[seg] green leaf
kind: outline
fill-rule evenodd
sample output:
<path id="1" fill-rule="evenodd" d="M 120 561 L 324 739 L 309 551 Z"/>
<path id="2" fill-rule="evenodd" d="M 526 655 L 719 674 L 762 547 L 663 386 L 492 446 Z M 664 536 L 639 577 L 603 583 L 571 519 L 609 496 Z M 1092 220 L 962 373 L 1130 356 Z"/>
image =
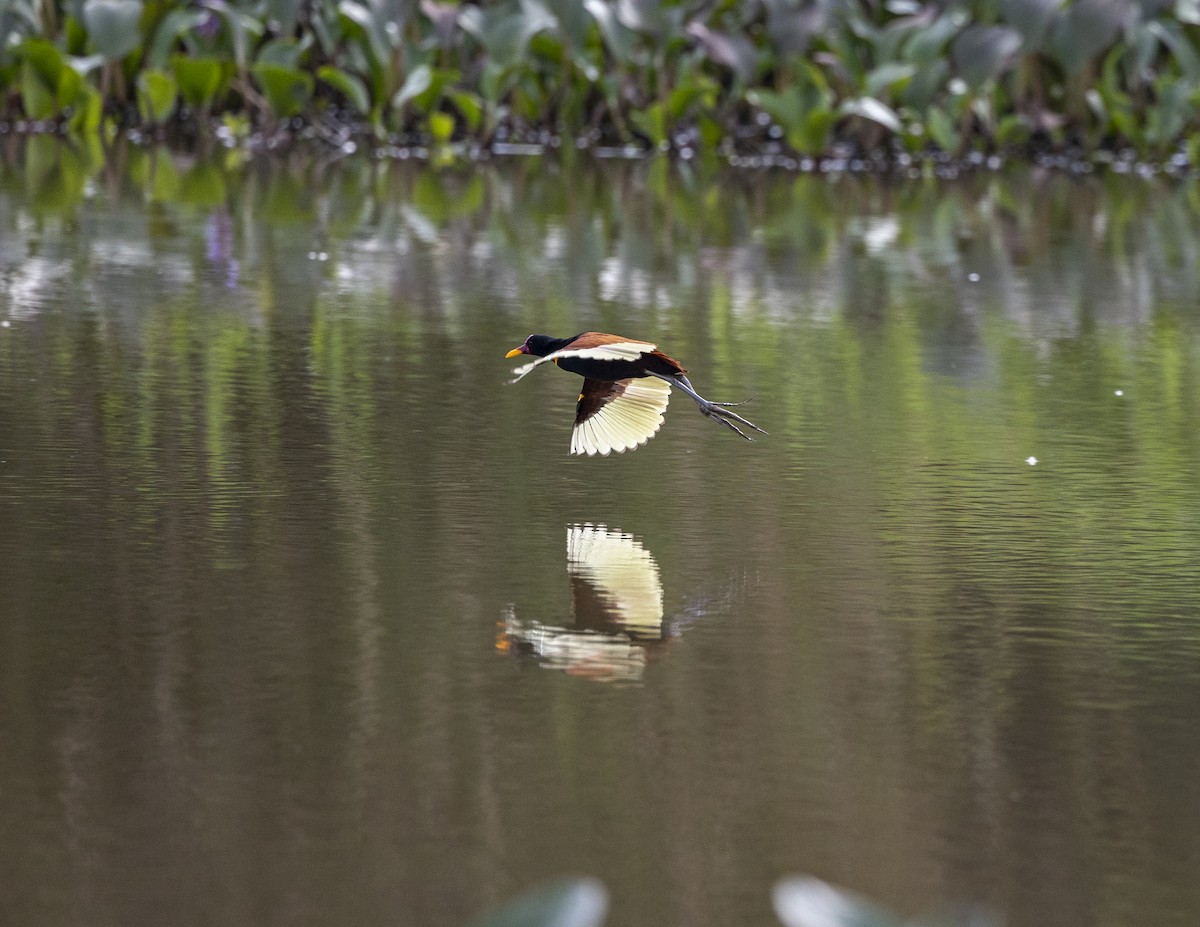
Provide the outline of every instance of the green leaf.
<path id="1" fill-rule="evenodd" d="M 944 58 L 921 67 L 908 83 L 901 94 L 901 98 L 906 105 L 919 112 L 923 112 L 937 96 L 943 92 L 949 75 L 949 65 Z"/>
<path id="2" fill-rule="evenodd" d="M 794 84 L 783 92 L 759 90 L 749 92 L 746 96 L 748 101 L 766 112 L 784 129 L 787 142 L 796 151 L 805 154 L 817 154 L 824 150 L 829 132 L 835 120 L 835 115 L 829 105 L 830 100 L 827 89 L 815 87 L 811 84 L 804 86 Z"/>
<path id="3" fill-rule="evenodd" d="M 758 69 L 757 49 L 744 35 L 721 32 L 711 29 L 701 21 L 695 20 L 687 25 L 687 33 L 697 39 L 711 60 L 731 70 L 744 83 L 750 82 Z"/>
<path id="4" fill-rule="evenodd" d="M 657 103 L 640 111 L 635 111 L 630 114 L 631 121 L 638 130 L 650 140 L 653 145 L 657 147 L 667 139 L 667 130 L 664 104 Z"/>
<path id="5" fill-rule="evenodd" d="M 673 19 L 672 14 L 678 12 L 678 7 L 668 10 L 662 0 L 619 0 L 615 5 L 617 16 L 624 25 L 634 31 L 659 38 L 672 33 Z"/>
<path id="6" fill-rule="evenodd" d="M 587 42 L 591 18 L 584 5 L 576 0 L 541 0 L 541 4 L 556 21 L 558 31 L 574 51 L 582 48 Z"/>
<path id="7" fill-rule="evenodd" d="M 415 96 L 411 102 L 420 112 L 425 113 L 433 111 L 442 98 L 444 88 L 458 82 L 462 76 L 457 70 L 448 68 L 434 68 L 432 74 L 430 84 L 425 90 Z"/>
<path id="8" fill-rule="evenodd" d="M 312 76 L 306 72 L 273 63 L 263 62 L 254 64 L 252 72 L 257 82 L 263 90 L 272 111 L 277 118 L 287 118 L 299 114 L 311 99 L 314 83 Z"/>
<path id="9" fill-rule="evenodd" d="M 317 77 L 322 81 L 335 89 L 361 114 L 366 115 L 370 113 L 371 106 L 369 94 L 364 83 L 357 77 L 331 65 L 324 65 L 317 69 Z"/>
<path id="10" fill-rule="evenodd" d="M 928 112 L 926 118 L 926 126 L 930 137 L 940 149 L 948 154 L 952 154 L 958 151 L 961 141 L 956 121 L 945 110 L 935 107 Z"/>
<path id="11" fill-rule="evenodd" d="M 73 107 L 86 100 L 86 89 L 90 89 L 86 85 L 82 75 L 71 67 L 64 67 L 60 74 L 56 94 L 56 102 L 60 111 Z"/>
<path id="12" fill-rule="evenodd" d="M 312 43 L 312 34 L 307 34 L 302 40 L 298 41 L 290 39 L 274 39 L 265 43 L 258 51 L 256 57 L 256 63 L 272 64 L 294 69 L 298 67 L 302 55 Z"/>
<path id="13" fill-rule="evenodd" d="M 410 71 L 407 76 L 404 83 L 392 98 L 391 103 L 393 108 L 400 109 L 408 102 L 425 91 L 431 86 L 433 79 L 433 72 L 429 65 L 422 64 Z"/>
<path id="14" fill-rule="evenodd" d="M 152 124 L 160 124 L 166 120 L 174 109 L 178 93 L 178 84 L 173 76 L 165 71 L 145 70 L 140 73 L 137 80 L 137 98 L 139 111 L 143 121 Z"/>
<path id="15" fill-rule="evenodd" d="M 1186 141 L 1185 146 L 1189 164 L 1194 165 L 1200 164 L 1200 134 L 1194 134 Z"/>
<path id="16" fill-rule="evenodd" d="M 305 0 L 266 0 L 266 11 L 269 18 L 277 23 L 279 27 L 274 30 L 277 34 L 287 35 L 291 34 L 296 24 L 299 11 Z"/>
<path id="17" fill-rule="evenodd" d="M 902 134 L 903 128 L 899 118 L 894 110 L 876 98 L 868 97 L 845 100 L 839 108 L 839 114 L 844 115 L 857 116 L 877 123 L 897 134 Z"/>
<path id="18" fill-rule="evenodd" d="M 29 39 L 22 44 L 21 89 L 22 103 L 27 116 L 36 119 L 49 119 L 61 114 L 64 110 L 88 102 L 83 76 L 101 63 L 99 58 L 67 59 L 53 43 L 38 39 Z"/>
<path id="19" fill-rule="evenodd" d="M 63 60 L 66 65 L 80 76 L 86 78 L 90 73 L 103 67 L 106 62 L 102 55 L 93 55 L 81 57 L 66 55 Z"/>
<path id="20" fill-rule="evenodd" d="M 1030 50 L 1038 49 L 1055 22 L 1062 14 L 1063 0 L 1007 0 L 998 6 L 1001 20 L 1018 30 L 1024 39 L 1024 46 Z"/>
<path id="21" fill-rule="evenodd" d="M 747 100 L 753 105 L 765 111 L 786 130 L 792 130 L 800 127 L 805 117 L 805 107 L 803 98 L 798 88 L 794 86 L 783 92 L 777 92 L 763 89 L 750 91 L 746 95 Z"/>
<path id="22" fill-rule="evenodd" d="M 1184 82 L 1163 77 L 1156 84 L 1157 104 L 1150 108 L 1147 119 L 1147 139 L 1151 144 L 1164 145 L 1176 139 L 1183 132 L 1188 114 L 1188 98 L 1190 87 Z"/>
<path id="23" fill-rule="evenodd" d="M 102 124 L 104 100 L 99 91 L 81 81 L 80 86 L 72 106 L 73 111 L 68 124 L 70 131 L 78 135 L 94 135 L 98 133 Z"/>
<path id="24" fill-rule="evenodd" d="M 814 109 L 808 113 L 800 130 L 788 136 L 789 142 L 800 153 L 816 155 L 825 150 L 829 134 L 835 122 L 835 114 L 831 108 Z"/>
<path id="25" fill-rule="evenodd" d="M 613 6 L 603 0 L 584 0 L 584 6 L 595 20 L 608 51 L 620 64 L 627 65 L 632 63 L 634 58 L 634 45 L 635 35 L 617 17 Z"/>
<path id="26" fill-rule="evenodd" d="M 209 107 L 221 86 L 223 74 L 223 65 L 219 59 L 195 57 L 180 54 L 171 56 L 170 63 L 178 84 L 180 94 L 192 108 L 202 109 Z"/>
<path id="27" fill-rule="evenodd" d="M 976 88 L 999 75 L 1012 66 L 1023 43 L 1021 33 L 1009 27 L 972 25 L 959 34 L 952 44 L 952 58 L 958 74 L 971 86 Z"/>
<path id="28" fill-rule="evenodd" d="M 120 60 L 137 48 L 141 41 L 140 25 L 143 9 L 142 0 L 83 0 L 83 20 L 91 40 L 97 51 L 108 60 Z"/>
<path id="29" fill-rule="evenodd" d="M 198 26 L 205 18 L 205 13 L 197 10 L 189 9 L 174 9 L 167 13 L 159 23 L 149 47 L 145 60 L 147 66 L 160 71 L 167 67 L 170 54 L 178 42 L 181 36 Z"/>
<path id="30" fill-rule="evenodd" d="M 29 64 L 49 87 L 56 87 L 62 70 L 65 66 L 65 60 L 61 51 L 52 42 L 38 38 L 31 38 L 25 40 L 20 47 L 20 53 L 23 62 Z"/>
<path id="31" fill-rule="evenodd" d="M 458 18 L 460 27 L 482 45 L 491 61 L 503 67 L 510 67 L 523 62 L 530 40 L 535 34 L 554 27 L 555 19 L 545 9 L 533 4 L 526 4 L 514 10 L 506 7 L 492 7 L 462 6 Z"/>
<path id="32" fill-rule="evenodd" d="M 511 84 L 512 75 L 509 69 L 503 68 L 493 62 L 489 61 L 484 66 L 480 78 L 479 85 L 483 98 L 494 106 L 498 103 Z"/>
<path id="33" fill-rule="evenodd" d="M 1052 53 L 1070 74 L 1076 74 L 1115 41 L 1124 25 L 1135 12 L 1128 0 L 1077 0 L 1058 18 L 1049 43 Z"/>
<path id="34" fill-rule="evenodd" d="M 454 126 L 454 119 L 449 113 L 437 111 L 429 114 L 426 120 L 428 130 L 435 141 L 441 144 L 449 142 L 453 134 Z"/>
<path id="35" fill-rule="evenodd" d="M 447 95 L 462 117 L 468 128 L 473 132 L 477 130 L 482 122 L 483 108 L 482 100 L 475 94 L 464 91 L 451 91 Z"/>
<path id="36" fill-rule="evenodd" d="M 667 98 L 665 110 L 666 114 L 672 122 L 682 119 L 697 101 L 702 99 L 711 89 L 701 75 L 694 75 L 685 82 L 676 87 Z"/>
<path id="37" fill-rule="evenodd" d="M 803 54 L 807 49 L 813 35 L 821 32 L 828 24 L 830 6 L 823 4 L 803 5 L 793 0 L 761 0 L 766 13 L 766 33 L 775 52 L 782 58 Z"/>
<path id="38" fill-rule="evenodd" d="M 1031 134 L 1029 126 L 1023 116 L 1019 114 L 1013 114 L 1001 118 L 997 124 L 995 132 L 995 140 L 1000 146 L 1021 145 L 1027 142 Z"/>
<path id="39" fill-rule="evenodd" d="M 930 65 L 943 56 L 946 45 L 957 32 L 961 29 L 969 17 L 964 10 L 951 10 L 940 17 L 926 28 L 917 30 L 904 46 L 903 53 L 905 60 L 919 67 Z"/>
<path id="40" fill-rule="evenodd" d="M 50 84 L 42 71 L 28 56 L 24 58 L 21 69 L 21 96 L 23 109 L 28 117 L 38 120 L 51 119 L 59 113 L 56 90 L 57 80 Z"/>
<path id="41" fill-rule="evenodd" d="M 1194 46 L 1178 23 L 1167 21 L 1153 21 L 1147 24 L 1146 29 L 1160 40 L 1171 52 L 1184 75 L 1193 83 L 1200 83 L 1200 51 Z"/>
<path id="42" fill-rule="evenodd" d="M 709 115 L 702 113 L 697 117 L 697 127 L 699 131 L 701 148 L 712 149 L 718 146 L 724 134 L 723 130 L 719 123 Z"/>
<path id="43" fill-rule="evenodd" d="M 249 51 L 263 34 L 265 26 L 260 20 L 222 0 L 205 0 L 210 10 L 216 11 L 225 21 L 232 39 L 234 63 L 239 70 L 245 69 L 249 63 Z"/>
<path id="44" fill-rule="evenodd" d="M 473 922 L 472 927 L 601 927 L 608 907 L 607 892 L 602 883 L 592 878 L 571 878 L 548 883 L 537 887 L 517 897 L 490 915 Z"/>
<path id="45" fill-rule="evenodd" d="M 386 15 L 376 16 L 371 8 L 354 0 L 343 0 L 338 5 L 339 14 L 366 39 L 367 46 L 377 66 L 381 66 L 391 58 L 391 43 L 387 29 Z"/>
<path id="46" fill-rule="evenodd" d="M 867 74 L 865 85 L 866 95 L 873 97 L 878 97 L 897 83 L 907 80 L 915 75 L 917 68 L 910 64 L 895 62 L 888 62 L 877 67 Z"/>

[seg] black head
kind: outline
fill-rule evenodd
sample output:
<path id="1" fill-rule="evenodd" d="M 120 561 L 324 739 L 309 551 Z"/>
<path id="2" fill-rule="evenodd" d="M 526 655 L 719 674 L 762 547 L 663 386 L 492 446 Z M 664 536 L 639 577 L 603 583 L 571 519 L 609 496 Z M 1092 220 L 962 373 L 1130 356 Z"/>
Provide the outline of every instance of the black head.
<path id="1" fill-rule="evenodd" d="M 539 357 L 543 357 L 561 349 L 571 342 L 574 338 L 559 339 L 543 334 L 531 334 L 522 345 L 508 352 L 505 357 L 513 357 L 523 353 Z"/>

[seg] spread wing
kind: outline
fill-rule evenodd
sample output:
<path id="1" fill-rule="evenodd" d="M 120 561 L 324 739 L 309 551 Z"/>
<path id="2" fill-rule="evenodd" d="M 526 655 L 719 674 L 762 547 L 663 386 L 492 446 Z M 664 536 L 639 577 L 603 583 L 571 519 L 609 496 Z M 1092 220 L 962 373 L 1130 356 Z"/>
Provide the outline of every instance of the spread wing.
<path id="1" fill-rule="evenodd" d="M 607 381 L 585 378 L 577 406 L 577 414 L 571 440 L 571 454 L 606 455 L 613 451 L 621 452 L 635 448 L 649 440 L 661 427 L 670 396 L 670 385 L 656 377 L 646 377 Z"/>
<path id="2" fill-rule="evenodd" d="M 637 637 L 659 638 L 663 617 L 663 594 L 657 565 L 652 555 L 631 536 L 602 526 L 588 525 L 569 525 L 567 543 L 568 572 L 572 577 L 576 624 L 581 627 L 603 629 L 614 625 Z"/>
<path id="3" fill-rule="evenodd" d="M 570 346 L 513 369 L 514 376 L 510 382 L 515 384 L 539 365 L 566 357 L 575 357 L 602 360 L 630 361 L 647 354 L 654 352 L 657 346 L 652 343 L 630 340 L 602 333 L 587 332 L 574 339 Z"/>

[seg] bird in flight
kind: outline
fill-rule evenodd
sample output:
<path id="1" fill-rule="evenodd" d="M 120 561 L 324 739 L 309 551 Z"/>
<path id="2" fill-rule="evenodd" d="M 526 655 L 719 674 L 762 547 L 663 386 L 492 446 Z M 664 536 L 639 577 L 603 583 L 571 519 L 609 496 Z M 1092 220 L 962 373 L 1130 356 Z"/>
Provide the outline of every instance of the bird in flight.
<path id="1" fill-rule="evenodd" d="M 703 415 L 724 425 L 748 440 L 752 440 L 735 422 L 766 435 L 765 431 L 729 408 L 740 404 L 709 401 L 698 394 L 686 376 L 686 370 L 679 362 L 658 350 L 655 344 L 597 332 L 585 332 L 567 339 L 532 333 L 523 344 L 505 354 L 508 359 L 524 354 L 538 358 L 515 369 L 513 384 L 547 361 L 585 378 L 579 397 L 571 442 L 571 453 L 593 455 L 634 449 L 649 440 L 661 426 L 672 386 L 690 395 Z"/>

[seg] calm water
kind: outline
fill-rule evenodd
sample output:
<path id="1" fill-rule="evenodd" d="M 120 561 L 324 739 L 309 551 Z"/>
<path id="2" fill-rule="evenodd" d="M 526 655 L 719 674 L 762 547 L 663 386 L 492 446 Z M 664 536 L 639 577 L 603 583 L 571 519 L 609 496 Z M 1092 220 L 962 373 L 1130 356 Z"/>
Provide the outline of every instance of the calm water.
<path id="1" fill-rule="evenodd" d="M 783 873 L 810 872 L 909 913 L 958 899 L 986 902 L 1019 926 L 1194 925 L 1200 916 L 1200 194 L 1196 183 L 1015 173 L 949 182 L 675 172 L 665 164 L 521 162 L 439 173 L 410 164 L 200 161 L 118 150 L 106 163 L 42 139 L 0 153 L 0 921 L 34 925 L 458 925 L 537 881 L 564 873 L 594 873 L 612 890 L 611 926 L 771 924 L 768 887 Z M 578 378 L 547 368 L 510 387 L 504 353 L 534 330 L 566 335 L 591 328 L 655 340 L 688 365 L 695 386 L 713 399 L 756 397 L 746 413 L 772 434 L 751 445 L 706 421 L 678 395 L 657 438 L 631 455 L 580 460 L 566 455 Z"/>

